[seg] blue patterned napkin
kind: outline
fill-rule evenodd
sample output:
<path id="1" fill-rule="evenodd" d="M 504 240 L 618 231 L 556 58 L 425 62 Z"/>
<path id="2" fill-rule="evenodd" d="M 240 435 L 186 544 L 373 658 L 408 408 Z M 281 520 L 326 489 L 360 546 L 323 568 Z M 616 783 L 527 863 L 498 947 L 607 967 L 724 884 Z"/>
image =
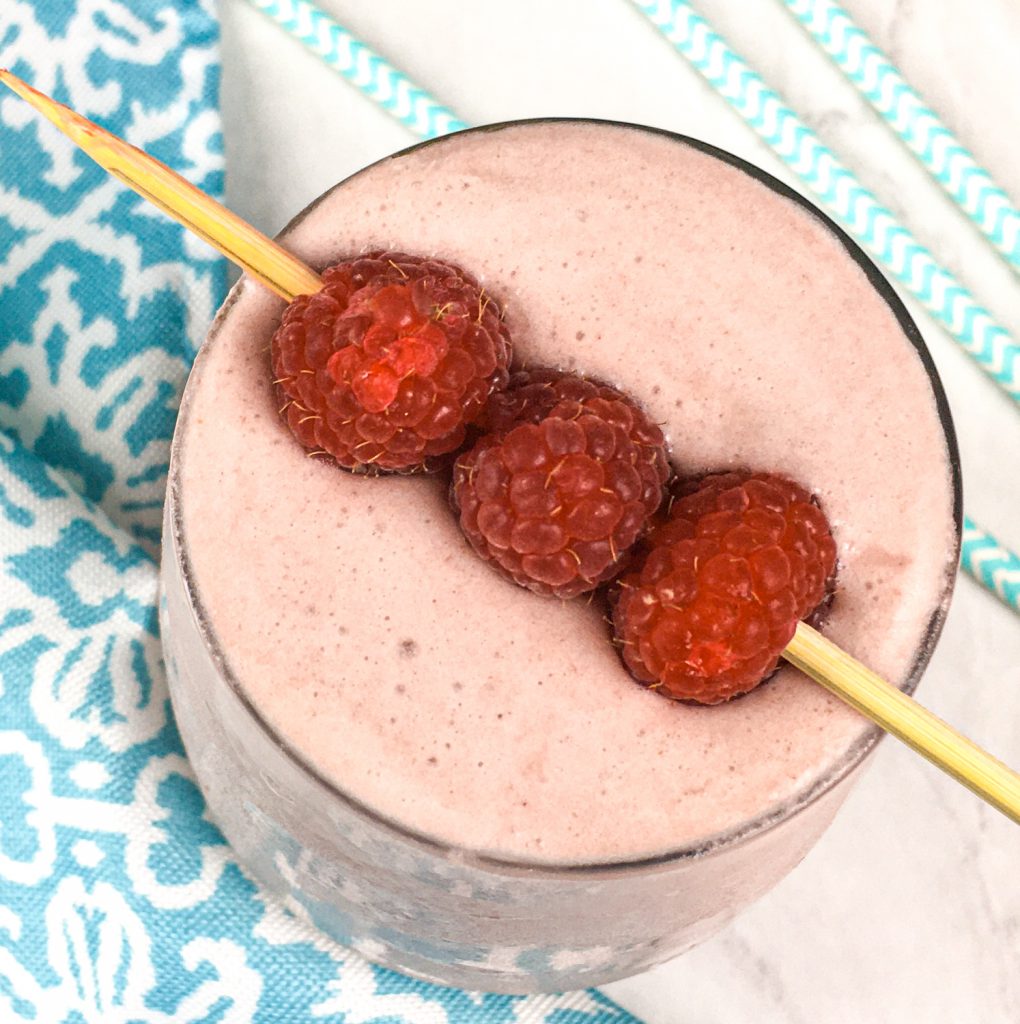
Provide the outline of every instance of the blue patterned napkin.
<path id="1" fill-rule="evenodd" d="M 159 530 L 168 455 L 177 404 L 191 359 L 226 287 L 223 261 L 109 177 L 12 94 L 0 108 L 0 1023 L 157 1024 L 414 1021 L 553 1022 L 560 1024 L 631 1024 L 629 1015 L 597 993 L 528 998 L 470 994 L 420 983 L 372 966 L 289 916 L 244 875 L 205 812 L 172 720 L 162 668 L 155 608 Z M 211 0 L 0 0 L 0 64 L 175 167 L 214 195 L 222 190 L 223 162 L 217 99 L 217 25 Z"/>

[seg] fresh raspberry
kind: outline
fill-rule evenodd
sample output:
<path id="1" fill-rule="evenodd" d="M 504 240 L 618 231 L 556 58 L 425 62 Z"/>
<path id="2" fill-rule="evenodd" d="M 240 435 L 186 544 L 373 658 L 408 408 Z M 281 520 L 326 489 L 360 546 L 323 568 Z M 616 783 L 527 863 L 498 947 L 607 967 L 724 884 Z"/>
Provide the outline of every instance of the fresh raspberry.
<path id="1" fill-rule="evenodd" d="M 836 549 L 826 517 L 805 489 L 784 477 L 763 473 L 732 472 L 709 476 L 682 488 L 665 523 L 653 530 L 643 543 L 633 570 L 619 580 L 611 596 L 613 626 L 624 662 L 638 680 L 670 698 L 714 704 L 749 691 L 773 672 L 800 619 L 808 617 L 824 599 L 836 566 Z"/>
<path id="2" fill-rule="evenodd" d="M 373 252 L 332 266 L 323 273 L 324 288 L 313 295 L 299 297 L 288 307 L 272 340 L 272 370 L 283 396 L 284 415 L 293 434 L 308 449 L 329 452 L 342 467 L 367 472 L 434 469 L 438 458 L 461 447 L 468 426 L 478 419 L 491 392 L 507 383 L 511 347 L 499 307 L 468 273 L 449 263 L 392 252 Z"/>
<path id="3" fill-rule="evenodd" d="M 516 376 L 513 388 L 492 398 L 485 423 L 494 428 L 456 461 L 451 496 L 463 531 L 477 553 L 520 584 L 540 594 L 569 598 L 593 589 L 619 571 L 633 543 L 646 531 L 650 518 L 660 506 L 669 471 L 663 434 L 632 402 L 615 389 L 570 375 L 546 373 Z"/>

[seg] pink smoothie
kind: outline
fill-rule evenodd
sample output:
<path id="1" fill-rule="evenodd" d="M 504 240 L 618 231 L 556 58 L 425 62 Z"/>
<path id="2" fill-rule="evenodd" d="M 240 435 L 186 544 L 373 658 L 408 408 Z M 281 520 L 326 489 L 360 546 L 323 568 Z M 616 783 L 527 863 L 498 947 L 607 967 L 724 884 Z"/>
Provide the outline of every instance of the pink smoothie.
<path id="1" fill-rule="evenodd" d="M 304 454 L 279 419 L 266 349 L 284 304 L 245 279 L 196 366 L 183 423 L 179 498 L 193 586 L 209 628 L 252 707 L 287 745 L 333 785 L 405 827 L 455 845 L 518 860 L 567 863 L 637 859 L 702 843 L 754 823 L 810 792 L 871 733 L 862 719 L 790 667 L 745 698 L 709 709 L 671 703 L 634 684 L 611 647 L 601 604 L 542 599 L 510 584 L 477 559 L 460 536 L 439 479 L 357 477 Z M 954 549 L 952 485 L 946 441 L 925 367 L 887 304 L 827 226 L 742 171 L 670 138 L 623 127 L 576 123 L 526 125 L 452 138 L 376 165 L 334 190 L 288 232 L 285 243 L 316 266 L 374 247 L 435 255 L 462 264 L 505 304 L 519 364 L 551 364 L 603 378 L 632 393 L 664 427 L 681 473 L 745 466 L 788 473 L 817 492 L 833 524 L 840 557 L 839 589 L 825 631 L 891 681 L 906 681 L 944 597 Z"/>

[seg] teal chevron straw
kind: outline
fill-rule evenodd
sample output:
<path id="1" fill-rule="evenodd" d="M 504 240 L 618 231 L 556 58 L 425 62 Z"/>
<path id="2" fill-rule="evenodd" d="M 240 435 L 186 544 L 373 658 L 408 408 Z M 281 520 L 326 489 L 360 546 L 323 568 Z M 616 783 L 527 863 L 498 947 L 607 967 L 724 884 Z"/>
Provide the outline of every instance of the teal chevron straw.
<path id="1" fill-rule="evenodd" d="M 404 83 L 409 98 L 413 95 L 420 110 L 431 112 L 433 116 L 407 116 L 409 107 L 379 100 L 374 93 L 368 92 L 390 114 L 417 134 L 430 138 L 468 127 L 420 87 L 414 86 L 402 72 L 374 55 L 373 51 L 306 0 L 248 0 L 254 6 L 272 16 L 282 27 L 308 45 L 311 51 L 339 70 L 356 87 L 367 92 L 374 75 L 387 78 L 386 97 L 395 93 L 394 83 Z M 1020 614 L 1020 558 L 1001 546 L 967 517 L 963 543 L 963 568 Z M 758 78 L 757 90 L 779 101 Z M 757 77 L 746 66 L 740 82 Z M 723 73 L 737 59 L 730 53 L 730 60 L 723 63 Z M 805 135 L 810 134 L 788 111 Z M 642 10 L 655 6 L 638 3 Z M 842 179 L 852 179 L 848 172 L 843 172 Z M 376 63 L 372 66 L 367 55 L 374 57 Z M 930 255 L 926 254 L 929 264 L 935 264 Z M 704 32 L 711 31 L 701 22 Z M 355 71 L 360 60 L 361 71 Z M 376 69 L 370 75 L 367 68 Z"/>
<path id="2" fill-rule="evenodd" d="M 855 178 L 808 128 L 685 0 L 631 0 L 659 30 L 792 169 L 805 181 L 859 242 L 883 263 L 933 314 L 993 379 L 1000 383 L 1015 400 L 1020 401 L 1020 350 L 1010 337 L 952 276 L 937 264 L 934 259 Z M 965 516 L 961 566 L 975 579 L 1020 614 L 1020 557 L 1003 546 L 971 519 Z"/>
<path id="3" fill-rule="evenodd" d="M 853 236 L 944 325 L 967 354 L 1015 400 L 1020 403 L 1020 349 L 1010 336 L 954 277 L 937 263 L 934 258 L 853 175 L 818 138 L 685 0 L 631 0 L 662 34 L 800 177 Z"/>
<path id="4" fill-rule="evenodd" d="M 954 136 L 884 54 L 854 22 L 844 9 L 832 0 L 781 0 L 915 156 L 1013 268 L 1020 273 L 1020 214 L 1007 194 Z"/>
<path id="5" fill-rule="evenodd" d="M 453 112 L 438 102 L 409 78 L 359 40 L 309 0 L 249 0 L 252 6 L 266 14 L 369 98 L 413 132 L 426 140 L 468 127 Z"/>
<path id="6" fill-rule="evenodd" d="M 1006 605 L 1015 611 L 1020 612 L 1020 557 L 1002 545 L 992 536 L 980 528 L 968 517 L 964 517 L 961 556 L 961 565 L 968 574 L 999 597 Z"/>

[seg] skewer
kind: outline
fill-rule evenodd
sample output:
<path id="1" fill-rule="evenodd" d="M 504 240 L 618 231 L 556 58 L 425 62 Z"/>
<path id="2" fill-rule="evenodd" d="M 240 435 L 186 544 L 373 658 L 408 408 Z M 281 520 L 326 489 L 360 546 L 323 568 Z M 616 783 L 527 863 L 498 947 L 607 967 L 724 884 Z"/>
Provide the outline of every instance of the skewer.
<path id="1" fill-rule="evenodd" d="M 927 759 L 1015 822 L 1020 824 L 1020 775 L 962 735 L 915 700 L 883 679 L 802 621 L 782 656 L 800 670 Z"/>
<path id="2" fill-rule="evenodd" d="M 0 80 L 41 113 L 107 171 L 215 248 L 255 279 L 289 302 L 299 295 L 315 293 L 323 286 L 320 276 L 296 257 L 222 205 L 198 189 L 164 164 L 33 88 L 6 70 L 0 69 Z"/>

